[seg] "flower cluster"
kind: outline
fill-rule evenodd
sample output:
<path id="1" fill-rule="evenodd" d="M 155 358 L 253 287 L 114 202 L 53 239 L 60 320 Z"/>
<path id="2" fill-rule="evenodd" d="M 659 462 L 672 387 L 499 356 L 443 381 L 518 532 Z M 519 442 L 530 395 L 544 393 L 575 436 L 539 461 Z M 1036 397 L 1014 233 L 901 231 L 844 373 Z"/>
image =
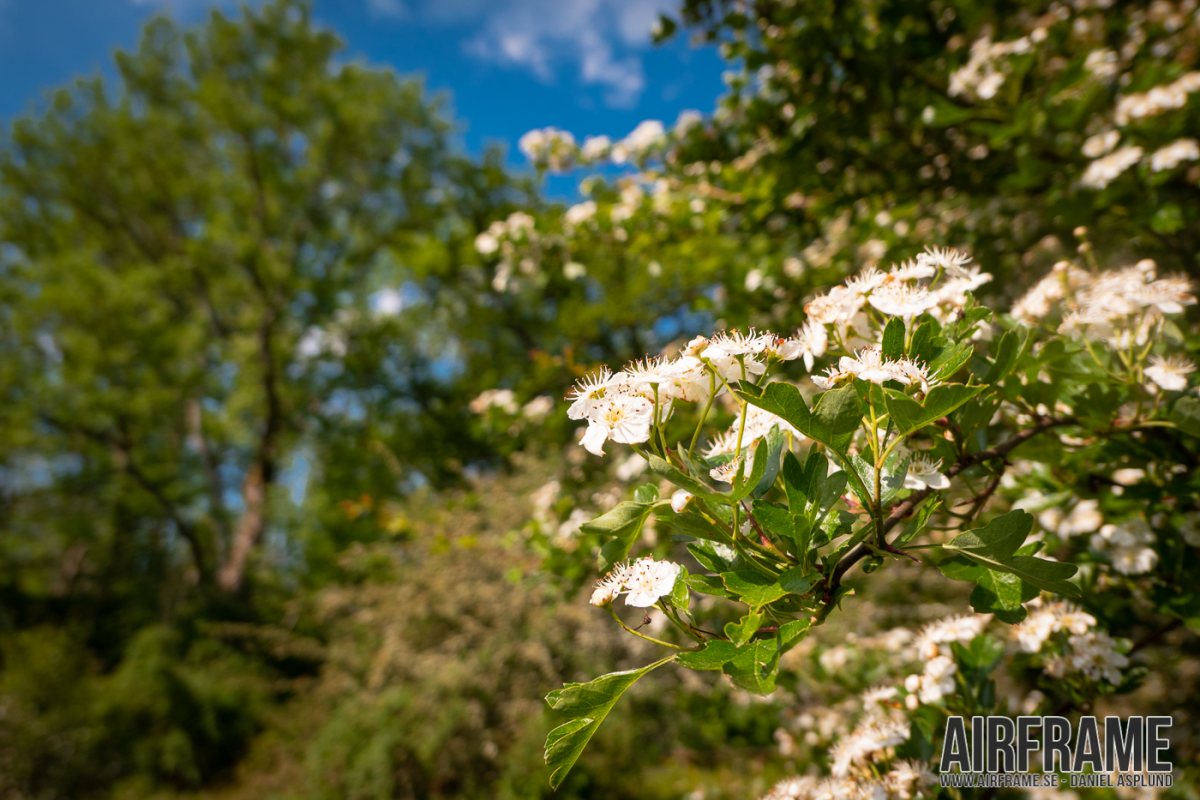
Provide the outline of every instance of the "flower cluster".
<path id="1" fill-rule="evenodd" d="M 1186 305 L 1196 304 L 1190 281 L 1182 276 L 1158 277 L 1155 261 L 1143 259 L 1132 266 L 1119 270 L 1096 274 L 1062 261 L 1013 306 L 1013 316 L 1032 325 L 1057 308 L 1063 312 L 1059 332 L 1070 335 L 1086 333 L 1089 338 L 1100 338 L 1119 350 L 1142 345 L 1152 341 L 1165 315 L 1181 313 Z"/>
<path id="2" fill-rule="evenodd" d="M 951 74 L 948 91 L 951 96 L 958 96 L 981 100 L 991 100 L 999 91 L 1007 77 L 1007 59 L 1012 56 L 1028 54 L 1033 50 L 1033 45 L 1045 39 L 1046 30 L 1038 27 L 1032 34 L 1005 42 L 993 42 L 987 35 L 975 41 L 971 46 L 969 61 Z"/>
<path id="3" fill-rule="evenodd" d="M 832 326 L 841 341 L 848 344 L 856 335 L 862 338 L 870 329 L 870 316 L 895 317 L 909 320 L 926 312 L 943 321 L 954 320 L 966 305 L 968 294 L 990 281 L 992 276 L 971 265 L 970 257 L 954 249 L 928 248 L 914 259 L 893 266 L 886 272 L 870 266 L 849 280 L 806 304 L 805 309 L 811 321 Z"/>
<path id="4" fill-rule="evenodd" d="M 1145 92 L 1126 95 L 1120 98 L 1115 109 L 1115 118 L 1118 125 L 1124 126 L 1136 121 L 1160 115 L 1170 110 L 1181 108 L 1187 104 L 1189 94 L 1200 90 L 1200 71 L 1191 71 L 1170 83 L 1155 87 Z"/>
<path id="5" fill-rule="evenodd" d="M 580 443 L 592 454 L 603 455 L 606 441 L 638 445 L 649 440 L 653 429 L 669 420 L 677 402 L 694 403 L 707 402 L 724 393 L 731 382 L 762 377 L 771 361 L 788 361 L 822 354 L 824 343 L 817 350 L 811 337 L 802 329 L 795 337 L 783 338 L 769 332 L 723 332 L 711 338 L 696 337 L 677 355 L 650 358 L 632 363 L 616 374 L 606 368 L 585 378 L 571 390 L 568 416 L 574 420 L 585 420 L 588 426 Z M 718 438 L 709 448 L 713 453 L 734 454 L 781 422 L 770 415 L 756 412 L 753 425 L 740 426 L 737 435 Z M 745 427 L 751 427 L 751 437 L 745 437 Z"/>
<path id="6" fill-rule="evenodd" d="M 1105 524 L 1091 539 L 1092 548 L 1107 555 L 1116 571 L 1124 575 L 1138 575 L 1152 571 L 1158 562 L 1158 554 L 1151 546 L 1155 540 L 1154 533 L 1147 522 L 1140 517 L 1128 520 L 1119 524 Z"/>
<path id="7" fill-rule="evenodd" d="M 1059 679 L 1073 673 L 1095 683 L 1103 681 L 1115 686 L 1123 681 L 1122 671 L 1129 666 L 1129 660 L 1123 651 L 1128 648 L 1128 643 L 1117 640 L 1098 628 L 1095 617 L 1066 602 L 1043 603 L 1039 598 L 1030 603 L 1031 612 L 1026 619 L 1011 629 L 1011 637 L 1023 652 L 1043 655 L 1046 674 Z"/>

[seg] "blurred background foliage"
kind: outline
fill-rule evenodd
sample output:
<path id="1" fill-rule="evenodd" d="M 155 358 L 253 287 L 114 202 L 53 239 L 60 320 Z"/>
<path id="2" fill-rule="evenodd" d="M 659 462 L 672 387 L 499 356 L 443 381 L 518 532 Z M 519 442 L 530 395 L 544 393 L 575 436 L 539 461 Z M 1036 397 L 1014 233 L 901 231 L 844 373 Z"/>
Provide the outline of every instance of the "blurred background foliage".
<path id="1" fill-rule="evenodd" d="M 464 156 L 441 104 L 415 81 L 341 60 L 337 36 L 315 25 L 304 2 L 276 0 L 232 18 L 218 13 L 194 30 L 155 20 L 136 51 L 118 55 L 115 81 L 81 80 L 0 137 L 0 798 L 248 798 L 535 797 L 548 795 L 540 745 L 550 724 L 541 696 L 560 683 L 643 662 L 646 654 L 580 599 L 596 546 L 577 526 L 637 476 L 581 459 L 558 399 L 574 379 L 600 361 L 617 363 L 722 325 L 796 325 L 806 295 L 870 260 L 907 257 L 928 242 L 966 247 L 997 279 L 990 291 L 1013 296 L 1076 245 L 1071 231 L 1084 223 L 1107 260 L 1149 256 L 1195 275 L 1200 228 L 1196 170 L 1118 180 L 1100 192 L 1079 189 L 1083 140 L 1100 130 L 1118 89 L 1082 69 L 1089 51 L 1136 42 L 1121 90 L 1145 89 L 1195 67 L 1200 34 L 1193 3 L 1183 26 L 1169 24 L 1160 3 L 1126 3 L 1102 13 L 1084 3 L 964 2 L 731 3 L 691 0 L 661 30 L 720 45 L 733 70 L 720 107 L 622 176 L 584 181 L 596 211 L 585 221 L 564 220 L 564 206 L 541 199 L 536 179 L 504 170 L 501 152 Z M 622 798 L 749 796 L 783 772 L 776 739 L 783 701 L 750 699 L 719 681 L 657 672 L 607 724 L 559 796 Z M 947 79 L 982 33 L 1011 40 L 1058 13 L 1045 42 L 1009 67 L 1003 93 L 984 102 L 947 93 Z M 1129 133 L 1150 148 L 1198 128 L 1197 103 Z M 530 215 L 501 257 L 477 251 L 477 236 L 518 211 Z"/>

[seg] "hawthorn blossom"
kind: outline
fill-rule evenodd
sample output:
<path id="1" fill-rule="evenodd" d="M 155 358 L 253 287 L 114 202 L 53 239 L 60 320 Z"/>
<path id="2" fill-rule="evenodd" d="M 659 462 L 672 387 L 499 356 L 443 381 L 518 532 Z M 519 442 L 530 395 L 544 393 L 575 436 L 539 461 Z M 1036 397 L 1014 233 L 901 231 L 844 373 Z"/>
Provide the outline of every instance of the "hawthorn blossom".
<path id="1" fill-rule="evenodd" d="M 668 561 L 660 561 L 647 557 L 638 560 L 631 565 L 624 576 L 624 583 L 626 590 L 625 601 L 627 605 L 634 607 L 651 607 L 662 597 L 671 593 L 681 572 L 681 565 Z"/>
<path id="2" fill-rule="evenodd" d="M 623 562 L 615 565 L 611 571 L 597 583 L 589 601 L 592 606 L 602 607 L 610 605 L 625 589 L 625 581 L 631 566 L 627 563 Z"/>
<path id="3" fill-rule="evenodd" d="M 799 359 L 804 361 L 806 369 L 811 371 L 815 359 L 821 357 L 825 352 L 828 345 L 828 335 L 824 326 L 809 319 L 793 336 L 783 340 L 777 344 L 775 350 L 776 356 L 785 361 Z"/>
<path id="4" fill-rule="evenodd" d="M 765 373 L 766 365 L 762 357 L 767 350 L 773 346 L 776 337 L 771 333 L 761 334 L 751 328 L 746 334 L 736 331 L 719 333 L 711 339 L 701 353 L 701 358 L 710 363 L 725 380 L 730 382 L 754 378 Z"/>
<path id="5" fill-rule="evenodd" d="M 1178 356 L 1166 357 L 1156 355 L 1151 358 L 1150 365 L 1144 369 L 1145 376 L 1156 386 L 1169 391 L 1183 391 L 1187 389 L 1188 383 L 1188 377 L 1196 368 L 1195 364 L 1189 360 Z"/>
<path id="6" fill-rule="evenodd" d="M 929 381 L 927 370 L 922 364 L 910 359 L 885 359 L 878 347 L 873 346 L 859 350 L 854 357 L 846 356 L 841 357 L 837 367 L 828 369 L 825 375 L 813 375 L 812 380 L 820 388 L 827 389 L 854 378 L 878 384 L 894 381 L 907 385 L 920 385 L 923 389 L 928 387 Z"/>
<path id="7" fill-rule="evenodd" d="M 1099 190 L 1104 188 L 1141 159 L 1144 151 L 1141 147 L 1134 145 L 1124 147 L 1091 162 L 1086 169 L 1080 179 L 1080 184 L 1086 188 Z"/>
<path id="8" fill-rule="evenodd" d="M 1109 130 L 1094 135 L 1085 140 L 1081 149 L 1083 155 L 1092 159 L 1098 158 L 1111 152 L 1120 141 L 1120 133 L 1115 130 Z"/>
<path id="9" fill-rule="evenodd" d="M 896 282 L 892 282 L 873 291 L 869 298 L 869 303 L 875 308 L 886 315 L 901 317 L 907 321 L 929 310 L 937 305 L 938 299 L 937 295 L 923 288 Z"/>
<path id="10" fill-rule="evenodd" d="M 1124 575 L 1138 575 L 1148 573 L 1154 569 L 1158 561 L 1158 553 L 1149 546 L 1154 543 L 1155 538 L 1152 530 L 1144 519 L 1134 518 L 1119 524 L 1105 524 L 1091 539 L 1092 547 L 1108 555 L 1115 570 Z"/>
<path id="11" fill-rule="evenodd" d="M 1153 172 L 1161 172 L 1171 170 L 1183 162 L 1200 160 L 1200 144 L 1195 138 L 1184 138 L 1175 141 L 1154 152 L 1151 156 L 1150 167 Z"/>
<path id="12" fill-rule="evenodd" d="M 943 490 L 949 488 L 951 482 L 941 471 L 941 460 L 935 461 L 924 455 L 914 455 L 909 462 L 903 485 L 906 489 L 920 490 L 924 489 Z"/>

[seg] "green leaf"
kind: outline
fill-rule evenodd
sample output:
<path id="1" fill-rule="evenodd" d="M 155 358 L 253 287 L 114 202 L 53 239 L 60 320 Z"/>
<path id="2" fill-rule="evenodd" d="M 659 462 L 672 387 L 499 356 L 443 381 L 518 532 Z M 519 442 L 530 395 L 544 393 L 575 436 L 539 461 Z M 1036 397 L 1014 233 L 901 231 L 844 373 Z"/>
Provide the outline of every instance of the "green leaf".
<path id="1" fill-rule="evenodd" d="M 689 585 L 687 581 L 689 575 L 687 569 L 681 566 L 679 578 L 676 581 L 668 598 L 668 602 L 673 606 L 684 611 L 688 610 L 690 603 Z"/>
<path id="2" fill-rule="evenodd" d="M 707 642 L 702 649 L 680 653 L 677 657 L 677 662 L 684 666 L 694 670 L 721 670 L 724 664 L 733 659 L 738 651 L 738 646 L 730 641 L 716 639 Z"/>
<path id="3" fill-rule="evenodd" d="M 885 402 L 889 413 L 899 435 L 905 436 L 949 414 L 981 392 L 986 387 L 980 386 L 968 386 L 961 384 L 943 384 L 931 389 L 921 404 L 900 392 L 890 389 L 885 389 Z"/>
<path id="4" fill-rule="evenodd" d="M 759 441 L 755 450 L 749 475 L 742 474 L 729 494 L 724 496 L 726 503 L 737 503 L 749 495 L 759 484 L 767 470 L 770 459 L 768 453 L 770 447 L 765 439 Z"/>
<path id="5" fill-rule="evenodd" d="M 726 597 L 731 597 L 731 595 L 725 587 L 719 576 L 713 575 L 700 575 L 694 574 L 689 576 L 685 579 L 686 585 L 693 590 L 700 593 L 713 596 Z"/>
<path id="6" fill-rule="evenodd" d="M 1078 570 L 1075 565 L 1015 554 L 1032 528 L 1032 518 L 1026 511 L 1014 510 L 995 518 L 983 527 L 963 533 L 943 546 L 943 550 L 959 554 L 992 570 L 1014 574 L 1027 583 L 1040 589 L 1068 596 L 1079 596 L 1079 589 L 1067 580 Z"/>
<path id="7" fill-rule="evenodd" d="M 601 547 L 601 569 L 607 571 L 614 564 L 626 558 L 633 544 L 643 527 L 654 506 L 633 501 L 624 501 L 602 515 L 581 526 L 581 532 L 609 537 Z"/>
<path id="8" fill-rule="evenodd" d="M 668 530 L 679 536 L 716 542 L 724 544 L 729 544 L 729 536 L 701 514 L 688 510 L 679 513 L 659 517 L 659 522 L 664 523 Z"/>
<path id="9" fill-rule="evenodd" d="M 1200 437 L 1200 399 L 1188 396 L 1180 398 L 1174 405 L 1170 414 L 1171 419 L 1182 432 L 1194 437 Z"/>
<path id="10" fill-rule="evenodd" d="M 724 632 L 731 642 L 740 647 L 749 641 L 759 629 L 764 618 L 762 614 L 757 612 L 752 612 L 736 622 L 727 623 L 724 627 Z"/>
<path id="11" fill-rule="evenodd" d="M 984 382 L 988 384 L 996 384 L 1005 378 L 1014 369 L 1028 339 L 1023 328 L 1014 328 L 1005 332 L 996 344 L 993 360 L 984 378 Z"/>
<path id="12" fill-rule="evenodd" d="M 658 486 L 652 483 L 644 483 L 635 488 L 634 495 L 634 500 L 639 503 L 648 504 L 652 503 L 659 499 L 659 491 Z"/>
<path id="13" fill-rule="evenodd" d="M 561 784 L 594 734 L 620 697 L 638 680 L 652 670 L 673 659 L 672 657 L 638 669 L 607 674 L 586 683 L 572 683 L 548 694 L 546 700 L 553 710 L 571 715 L 573 719 L 551 730 L 545 742 L 544 759 L 551 771 L 550 786 L 555 789 Z"/>
<path id="14" fill-rule="evenodd" d="M 900 358 L 904 355 L 905 343 L 905 327 L 903 319 L 898 317 L 893 317 L 887 324 L 883 333 L 881 349 L 882 355 L 886 358 L 892 360 Z"/>
<path id="15" fill-rule="evenodd" d="M 819 576 L 815 574 L 810 573 L 801 566 L 797 566 L 784 571 L 778 579 L 778 583 L 787 593 L 802 595 L 809 591 L 815 584 Z"/>
<path id="16" fill-rule="evenodd" d="M 752 570 L 739 570 L 722 573 L 721 577 L 727 589 L 750 607 L 756 609 L 781 598 L 787 593 L 779 583 L 766 576 Z"/>
<path id="17" fill-rule="evenodd" d="M 755 641 L 740 648 L 736 656 L 724 665 L 724 671 L 736 685 L 756 694 L 768 694 L 774 690 L 779 656 L 781 652 L 780 642 L 774 638 Z"/>
<path id="18" fill-rule="evenodd" d="M 764 387 L 747 384 L 739 384 L 735 391 L 745 400 L 784 419 L 807 437 L 835 449 L 842 450 L 849 436 L 857 429 L 862 417 L 861 404 L 854 386 L 846 386 L 821 393 L 811 412 L 797 387 L 783 382 L 773 382 Z"/>
<path id="19" fill-rule="evenodd" d="M 682 471 L 669 462 L 656 455 L 650 455 L 648 459 L 649 469 L 656 474 L 666 478 L 675 485 L 702 499 L 718 502 L 725 502 L 725 495 Z"/>
<path id="20" fill-rule="evenodd" d="M 937 379 L 949 378 L 958 372 L 970 359 L 974 350 L 971 344 L 960 343 L 944 349 L 928 366 L 930 376 Z"/>
<path id="21" fill-rule="evenodd" d="M 1027 615 L 1023 604 L 1037 596 L 1040 590 L 1023 581 L 1015 574 L 993 570 L 965 558 L 957 557 L 938 565 L 939 569 L 948 577 L 976 584 L 970 596 L 971 607 L 979 613 L 990 613 L 1011 624 L 1021 621 Z"/>
<path id="22" fill-rule="evenodd" d="M 754 485 L 753 496 L 760 497 L 767 493 L 775 482 L 781 467 L 781 455 L 783 451 L 786 437 L 783 431 L 777 427 L 772 427 L 765 438 L 767 447 L 764 468 L 758 481 Z M 758 457 L 757 453 L 755 457 L 757 463 Z"/>

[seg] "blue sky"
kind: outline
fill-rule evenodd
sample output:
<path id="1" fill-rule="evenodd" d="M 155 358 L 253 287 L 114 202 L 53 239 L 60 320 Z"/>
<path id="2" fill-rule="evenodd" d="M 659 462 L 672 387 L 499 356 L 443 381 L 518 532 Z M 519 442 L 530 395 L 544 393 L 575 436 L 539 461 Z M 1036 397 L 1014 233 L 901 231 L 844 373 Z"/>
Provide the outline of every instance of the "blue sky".
<path id="1" fill-rule="evenodd" d="M 402 74 L 422 74 L 430 90 L 448 92 L 454 118 L 464 127 L 463 140 L 469 151 L 478 152 L 485 142 L 507 142 L 512 164 L 522 163 L 514 142 L 527 129 L 552 125 L 580 134 L 624 135 L 643 119 L 656 118 L 669 125 L 684 108 L 710 111 L 721 90 L 722 64 L 712 47 L 692 48 L 680 37 L 658 48 L 650 43 L 649 31 L 660 9 L 673 7 L 671 0 L 314 0 L 315 17 L 344 37 L 349 57 L 393 67 Z M 154 13 L 165 12 L 185 21 L 200 21 L 214 6 L 235 12 L 238 4 L 229 0 L 0 0 L 0 123 L 4 124 L 42 101 L 46 91 L 63 85 L 79 74 L 111 73 L 112 52 L 135 46 L 141 25 Z"/>

